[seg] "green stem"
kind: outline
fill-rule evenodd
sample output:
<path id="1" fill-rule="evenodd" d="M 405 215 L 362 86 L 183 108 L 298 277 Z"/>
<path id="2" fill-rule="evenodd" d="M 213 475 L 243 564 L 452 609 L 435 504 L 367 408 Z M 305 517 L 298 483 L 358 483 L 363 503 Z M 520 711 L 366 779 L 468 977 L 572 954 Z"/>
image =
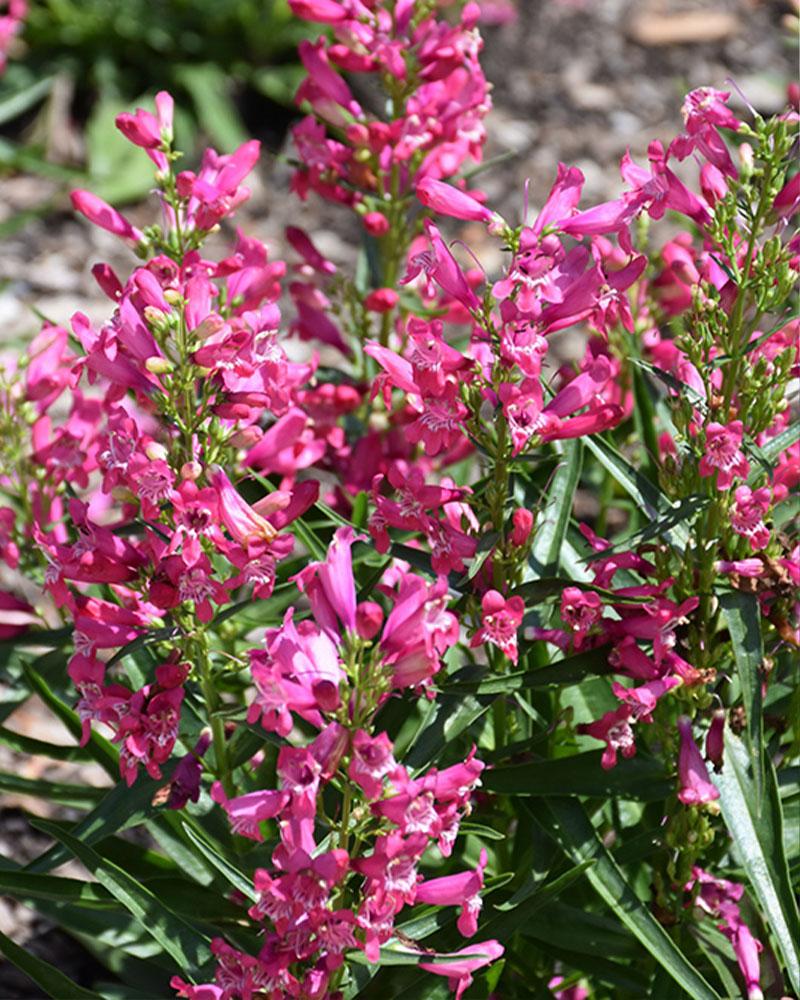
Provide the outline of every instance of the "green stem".
<path id="1" fill-rule="evenodd" d="M 219 695 L 214 686 L 205 635 L 204 633 L 195 644 L 201 687 L 211 728 L 218 777 L 227 796 L 232 797 L 235 793 L 228 755 L 223 719 L 217 715 L 220 705 Z"/>

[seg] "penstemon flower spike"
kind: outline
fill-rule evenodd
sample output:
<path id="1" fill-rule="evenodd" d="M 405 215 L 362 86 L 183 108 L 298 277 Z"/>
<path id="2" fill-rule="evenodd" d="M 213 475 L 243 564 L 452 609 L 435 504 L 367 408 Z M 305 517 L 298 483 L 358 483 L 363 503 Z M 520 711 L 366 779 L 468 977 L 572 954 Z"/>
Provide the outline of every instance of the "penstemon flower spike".
<path id="1" fill-rule="evenodd" d="M 782 715 L 791 655 L 800 644 L 798 551 L 788 501 L 800 481 L 800 452 L 787 399 L 798 369 L 797 324 L 790 310 L 800 255 L 790 226 L 800 203 L 791 157 L 796 112 L 740 121 L 723 91 L 705 86 L 686 96 L 681 134 L 649 144 L 646 166 L 625 153 L 619 197 L 582 208 L 583 173 L 560 163 L 539 214 L 513 226 L 457 175 L 481 156 L 491 92 L 480 67 L 479 5 L 449 11 L 431 0 L 288 0 L 295 15 L 330 32 L 303 43 L 293 193 L 324 198 L 360 219 L 369 251 L 355 278 L 326 258 L 312 234 L 288 228 L 289 266 L 240 229 L 222 260 L 207 249 L 249 195 L 246 181 L 260 154 L 254 141 L 225 156 L 208 149 L 196 170 L 179 170 L 170 94 L 116 120 L 121 133 L 153 162 L 161 223 L 140 229 L 88 190 L 73 193 L 75 210 L 128 245 L 139 260 L 128 277 L 100 264 L 92 272 L 111 304 L 100 328 L 77 312 L 68 329 L 47 325 L 22 361 L 1 369 L 0 559 L 44 594 L 0 592 L 0 640 L 28 641 L 42 624 L 68 626 L 71 652 L 64 664 L 87 751 L 95 728 L 110 737 L 125 788 L 155 782 L 151 810 L 174 810 L 170 837 L 217 859 L 207 891 L 220 893 L 205 967 L 175 969 L 171 989 L 190 1000 L 341 1000 L 369 985 L 384 993 L 408 982 L 392 963 L 411 963 L 432 991 L 439 976 L 456 995 L 522 996 L 536 982 L 559 997 L 605 996 L 603 982 L 570 946 L 555 960 L 526 929 L 527 903 L 551 907 L 548 891 L 575 872 L 538 884 L 539 852 L 558 846 L 585 862 L 569 837 L 586 797 L 602 841 L 638 903 L 636 941 L 665 940 L 657 959 L 688 994 L 712 998 L 720 967 L 700 946 L 710 919 L 726 974 L 750 1000 L 798 986 L 786 937 L 748 868 L 762 842 L 730 850 L 731 812 L 781 802 L 771 769 L 796 759 L 797 741 Z M 499 274 L 448 233 L 454 219 L 481 226 L 505 253 Z M 353 76 L 369 75 L 387 98 L 380 113 L 364 107 Z M 646 838 L 651 856 L 630 882 L 625 852 L 634 837 Z M 564 329 L 582 336 L 582 357 L 568 365 L 554 345 Z M 685 228 L 656 250 L 657 224 L 669 211 Z M 282 316 L 286 274 L 290 319 Z"/>

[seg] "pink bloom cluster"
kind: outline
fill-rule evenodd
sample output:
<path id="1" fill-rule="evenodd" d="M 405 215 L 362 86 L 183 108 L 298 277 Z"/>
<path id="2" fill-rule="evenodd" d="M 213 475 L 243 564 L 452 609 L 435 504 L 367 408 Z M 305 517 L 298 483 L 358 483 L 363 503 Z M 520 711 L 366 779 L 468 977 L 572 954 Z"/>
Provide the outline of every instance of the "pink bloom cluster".
<path id="1" fill-rule="evenodd" d="M 476 27 L 480 12 L 477 2 L 466 3 L 455 25 L 437 16 L 437 3 L 430 4 L 422 17 L 416 3 L 391 5 L 360 0 L 290 0 L 290 7 L 299 17 L 329 26 L 334 38 L 301 43 L 299 53 L 308 74 L 295 96 L 298 105 L 311 111 L 292 131 L 302 167 L 294 174 L 293 189 L 304 198 L 310 189 L 328 199 L 356 208 L 368 233 L 385 236 L 390 224 L 381 204 L 390 177 L 393 197 L 412 191 L 416 180 L 454 176 L 467 159 L 480 160 L 485 136 L 483 120 L 491 105 L 488 86 L 478 59 L 483 44 Z M 340 72 L 371 76 L 382 83 L 389 96 L 388 121 L 359 104 Z M 329 137 L 328 129 L 335 131 L 336 138 Z"/>
<path id="2" fill-rule="evenodd" d="M 236 937 L 214 939 L 214 983 L 172 982 L 190 1000 L 337 999 L 352 952 L 371 963 L 399 948 L 462 996 L 476 972 L 504 953 L 493 939 L 441 956 L 407 943 L 398 920 L 417 904 L 456 908 L 459 933 L 474 937 L 491 854 L 472 842 L 453 860 L 485 766 L 477 757 L 478 724 L 446 761 L 413 769 L 387 716 L 400 705 L 424 715 L 460 658 L 469 672 L 529 671 L 545 642 L 581 662 L 607 650 L 613 709 L 575 729 L 602 744 L 601 767 L 609 769 L 644 745 L 674 747 L 680 822 L 710 825 L 719 795 L 705 763 L 722 768 L 724 711 L 713 714 L 703 756 L 694 737 L 716 671 L 709 646 L 724 634 L 708 600 L 720 582 L 752 592 L 781 642 L 800 643 L 797 550 L 787 552 L 775 508 L 800 481 L 800 444 L 778 449 L 792 414 L 761 400 L 764 420 L 731 371 L 767 379 L 799 371 L 796 319 L 765 333 L 747 328 L 738 349 L 672 335 L 702 306 L 743 326 L 739 297 L 753 267 L 753 247 L 736 232 L 725 232 L 722 261 L 718 218 L 739 173 L 720 130 L 741 128 L 723 93 L 705 87 L 687 95 L 681 136 L 649 145 L 647 167 L 622 157 L 623 194 L 582 210 L 583 173 L 562 163 L 539 212 L 512 226 L 455 176 L 468 160 L 480 160 L 490 96 L 480 66 L 479 5 L 415 0 L 288 0 L 294 13 L 328 32 L 299 46 L 307 75 L 296 96 L 307 115 L 293 130 L 299 161 L 292 188 L 345 205 L 362 220 L 379 263 L 351 282 L 297 226 L 285 232 L 295 258 L 289 267 L 241 229 L 224 259 L 209 259 L 204 241 L 246 201 L 259 144 L 249 141 L 227 156 L 208 149 L 196 170 L 177 170 L 171 96 L 117 119 L 118 128 L 153 161 L 163 224 L 143 229 L 88 191 L 73 192 L 74 208 L 133 248 L 141 262 L 125 280 L 101 263 L 92 272 L 113 306 L 99 327 L 77 312 L 68 331 L 48 324 L 2 387 L 3 412 L 15 414 L 13 475 L 2 472 L 0 486 L 19 501 L 0 510 L 0 559 L 14 571 L 40 561 L 45 592 L 74 635 L 69 664 L 85 743 L 94 723 L 111 733 L 128 786 L 144 775 L 168 784 L 167 807 L 215 804 L 226 813 L 232 834 L 260 843 L 247 913 L 262 942 L 248 951 Z M 653 520 L 614 544 L 606 537 L 607 499 L 593 527 L 561 524 L 564 553 L 544 556 L 561 460 L 627 443 L 625 425 L 640 410 L 636 368 L 649 370 L 672 419 L 661 437 L 639 441 L 661 480 L 629 470 Z M 695 867 L 689 888 L 733 944 L 751 1000 L 760 997 L 758 949 L 738 909 L 742 890 Z M 435 215 L 483 226 L 507 254 L 499 275 L 468 265 Z M 700 236 L 678 233 L 650 260 L 633 245 L 636 222 L 671 212 L 686 218 Z M 15 638 L 37 619 L 27 600 L 0 591 L 0 639 Z M 676 554 L 670 518 L 683 522 L 681 501 L 719 536 Z M 769 221 L 780 236 L 800 201 L 794 178 L 770 198 Z M 347 80 L 360 74 L 379 82 L 388 99 L 383 115 L 364 107 Z M 583 354 L 567 365 L 552 345 L 566 328 L 586 332 Z M 245 764 L 227 758 L 245 726 L 266 746 Z M 258 639 L 233 616 L 251 602 L 260 613 Z M 284 285 L 291 303 L 287 334 L 322 350 L 289 348 L 283 331 Z M 581 999 L 586 991 L 554 977 L 554 995 Z M 506 751 L 500 711 L 492 720 L 497 754 Z M 699 164 L 697 190 L 683 180 Z"/>
<path id="3" fill-rule="evenodd" d="M 278 821 L 279 844 L 272 853 L 273 869 L 255 871 L 256 902 L 248 912 L 267 932 L 257 959 L 234 951 L 221 941 L 214 943 L 218 960 L 217 983 L 222 998 L 245 996 L 255 983 L 268 997 L 323 997 L 346 951 L 361 947 L 370 961 L 378 961 L 380 947 L 393 937 L 396 917 L 404 907 L 419 903 L 459 907 L 458 929 L 469 938 L 476 933 L 486 855 L 482 853 L 476 870 L 423 880 L 418 868 L 425 852 L 433 845 L 448 858 L 484 766 L 471 752 L 465 761 L 442 770 L 432 769 L 414 777 L 396 760 L 386 732 L 372 733 L 372 716 L 393 688 L 422 687 L 440 667 L 440 655 L 459 638 L 457 620 L 446 609 L 441 589 L 398 567 L 391 583 L 379 588 L 392 607 L 387 617 L 378 603 L 357 604 L 351 553 L 355 535 L 347 528 L 337 530 L 325 561 L 307 566 L 296 581 L 311 603 L 313 621 L 294 622 L 295 608 L 288 610 L 282 628 L 268 631 L 262 648 L 251 653 L 251 668 L 256 694 L 247 719 L 285 737 L 292 731 L 295 714 L 320 731 L 308 746 L 282 746 L 277 757 L 278 787 L 228 798 L 218 782 L 211 795 L 226 810 L 234 833 L 261 841 L 264 822 Z M 471 981 L 471 972 L 503 952 L 495 941 L 468 948 L 457 960 L 421 965 L 453 980 L 459 997 Z M 346 784 L 344 812 L 333 818 L 340 847 L 322 851 L 314 836 L 319 823 L 329 824 L 322 807 L 322 796 L 333 779 Z M 200 997 L 206 988 L 177 983 L 187 997 Z M 352 827 L 362 845 L 357 855 L 347 852 Z"/>

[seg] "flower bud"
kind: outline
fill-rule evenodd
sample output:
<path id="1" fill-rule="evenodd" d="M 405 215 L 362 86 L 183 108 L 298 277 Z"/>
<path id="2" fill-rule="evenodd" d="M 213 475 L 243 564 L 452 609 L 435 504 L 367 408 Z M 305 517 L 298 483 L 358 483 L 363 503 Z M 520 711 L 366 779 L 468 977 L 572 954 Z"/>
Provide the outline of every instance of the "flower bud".
<path id="1" fill-rule="evenodd" d="M 391 311 L 397 304 L 399 300 L 399 295 L 394 289 L 388 288 L 381 288 L 373 291 L 367 296 L 364 303 L 367 310 L 381 314 Z"/>
<path id="2" fill-rule="evenodd" d="M 146 305 L 143 310 L 143 316 L 148 326 L 153 330 L 157 332 L 164 332 L 168 327 L 168 316 L 160 309 L 151 305 Z"/>
<path id="3" fill-rule="evenodd" d="M 363 601 L 357 605 L 356 612 L 356 626 L 358 634 L 363 640 L 370 640 L 375 637 L 381 628 L 383 620 L 383 610 L 377 603 L 370 601 Z"/>
<path id="4" fill-rule="evenodd" d="M 514 511 L 512 516 L 513 528 L 511 535 L 511 540 L 512 544 L 518 547 L 524 546 L 527 542 L 529 538 L 533 527 L 534 519 L 533 514 L 528 510 L 524 508 L 519 508 Z"/>
<path id="5" fill-rule="evenodd" d="M 145 449 L 146 456 L 152 461 L 165 461 L 168 456 L 168 451 L 163 445 L 154 441 L 148 444 Z"/>
<path id="6" fill-rule="evenodd" d="M 249 426 L 236 431 L 229 439 L 230 445 L 236 448 L 251 448 L 260 441 L 263 436 L 263 432 L 257 426 Z"/>
<path id="7" fill-rule="evenodd" d="M 153 374 L 165 374 L 174 371 L 174 365 L 169 359 L 159 356 L 151 356 L 145 360 L 145 368 Z"/>
<path id="8" fill-rule="evenodd" d="M 390 225 L 388 219 L 380 212 L 376 211 L 372 211 L 363 216 L 362 221 L 367 232 L 371 235 L 377 237 L 384 236 L 389 231 Z"/>
<path id="9" fill-rule="evenodd" d="M 705 751 L 706 760 L 712 764 L 716 773 L 721 770 L 723 762 L 724 735 L 725 713 L 724 709 L 717 709 L 713 714 L 712 721 L 706 736 Z"/>
<path id="10" fill-rule="evenodd" d="M 181 468 L 180 473 L 182 479 L 190 481 L 195 481 L 200 477 L 203 471 L 202 466 L 196 461 L 190 461 L 185 463 Z"/>
<path id="11" fill-rule="evenodd" d="M 225 326 L 225 322 L 219 315 L 211 313 L 200 324 L 191 331 L 193 336 L 198 340 L 202 341 L 218 333 Z"/>
<path id="12" fill-rule="evenodd" d="M 179 305 L 183 300 L 183 295 L 176 289 L 168 288 L 164 290 L 164 297 L 169 304 L 173 305 Z"/>

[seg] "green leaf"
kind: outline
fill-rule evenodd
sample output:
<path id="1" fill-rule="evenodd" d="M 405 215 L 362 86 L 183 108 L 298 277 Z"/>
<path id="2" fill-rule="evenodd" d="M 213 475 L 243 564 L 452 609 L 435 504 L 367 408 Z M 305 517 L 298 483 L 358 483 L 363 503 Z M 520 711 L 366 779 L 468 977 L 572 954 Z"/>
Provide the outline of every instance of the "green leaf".
<path id="1" fill-rule="evenodd" d="M 435 713 L 432 719 L 415 740 L 407 756 L 405 763 L 411 768 L 418 770 L 426 767 L 435 760 L 446 745 L 451 742 L 485 713 L 489 708 L 489 703 L 482 704 L 470 695 L 462 696 L 444 695 L 437 699 Z"/>
<path id="2" fill-rule="evenodd" d="M 10 121 L 26 111 L 47 95 L 53 87 L 55 76 L 50 76 L 35 82 L 0 99 L 0 125 Z"/>
<path id="3" fill-rule="evenodd" d="M 252 902 L 257 902 L 257 896 L 251 879 L 225 858 L 220 844 L 216 842 L 204 831 L 184 818 L 184 830 L 187 836 L 197 848 L 218 871 L 224 876 L 226 880 Z"/>
<path id="4" fill-rule="evenodd" d="M 554 686 L 566 686 L 579 683 L 589 675 L 608 674 L 612 669 L 608 663 L 609 646 L 601 646 L 584 652 L 578 653 L 541 668 L 515 672 L 499 676 L 491 676 L 475 681 L 455 681 L 451 684 L 443 686 L 442 690 L 449 693 L 470 692 L 480 695 L 503 694 L 520 690 Z"/>
<path id="5" fill-rule="evenodd" d="M 539 760 L 515 765 L 494 767 L 481 776 L 482 786 L 488 790 L 502 794 L 522 796 L 561 796 L 580 795 L 594 797 L 618 796 L 622 798 L 641 801 L 653 801 L 664 799 L 672 791 L 673 783 L 666 778 L 662 764 L 657 760 L 640 756 L 620 761 L 616 767 L 606 771 L 600 765 L 601 751 L 597 750 L 553 760 Z"/>
<path id="6" fill-rule="evenodd" d="M 46 757 L 54 760 L 73 761 L 85 761 L 91 758 L 85 749 L 75 745 L 55 744 L 26 736 L 0 725 L 0 742 L 17 752 Z"/>
<path id="7" fill-rule="evenodd" d="M 614 448 L 600 437 L 585 437 L 585 444 L 603 466 L 635 502 L 646 518 L 651 521 L 672 514 L 675 506 L 662 491 L 637 470 Z M 680 523 L 669 527 L 663 533 L 663 537 L 682 554 L 689 548 L 690 534 L 684 524 Z"/>
<path id="8" fill-rule="evenodd" d="M 32 955 L 16 944 L 0 931 L 0 952 L 15 966 L 28 976 L 49 996 L 58 1000 L 104 1000 L 99 994 L 83 988 L 50 964 Z"/>
<path id="9" fill-rule="evenodd" d="M 169 780 L 169 775 L 177 762 L 173 761 L 164 766 L 164 780 L 157 782 L 141 776 L 130 789 L 122 781 L 109 791 L 98 805 L 79 822 L 70 832 L 71 836 L 79 838 L 86 844 L 92 844 L 116 832 L 141 823 L 154 812 L 151 803 L 156 790 Z M 63 845 L 55 845 L 27 865 L 26 870 L 34 872 L 47 872 L 68 860 L 69 852 Z"/>
<path id="10" fill-rule="evenodd" d="M 777 942 L 791 983 L 796 993 L 800 994 L 800 957 L 797 952 L 800 941 L 800 919 L 790 880 L 783 839 L 783 814 L 773 767 L 769 760 L 765 770 L 765 793 L 760 816 L 756 810 L 756 790 L 749 774 L 749 754 L 743 742 L 726 727 L 723 770 L 713 778 L 719 790 L 722 814 L 732 838 L 735 853 L 747 876 L 763 911 L 764 917 Z"/>
<path id="11" fill-rule="evenodd" d="M 108 789 L 68 783 L 49 781 L 41 779 L 29 779 L 14 774 L 0 773 L 0 791 L 36 797 L 66 805 L 74 806 L 79 808 L 96 804 L 106 793 Z"/>
<path id="12" fill-rule="evenodd" d="M 529 562 L 538 578 L 557 575 L 560 567 L 560 556 L 571 516 L 574 496 L 581 474 L 583 458 L 583 449 L 580 439 L 563 443 L 563 453 L 548 490 L 548 499 L 538 514 L 535 538 L 531 551 Z"/>
<path id="13" fill-rule="evenodd" d="M 249 138 L 230 94 L 230 79 L 221 67 L 212 63 L 187 64 L 173 68 L 174 75 L 191 95 L 198 120 L 212 141 L 220 147 L 219 152 L 231 153 Z"/>
<path id="14" fill-rule="evenodd" d="M 176 962 L 185 975 L 199 977 L 201 968 L 210 961 L 209 939 L 193 925 L 166 907 L 156 895 L 122 869 L 103 858 L 91 848 L 54 825 L 42 820 L 33 820 L 32 825 L 59 840 L 142 925 L 146 930 Z"/>
<path id="15" fill-rule="evenodd" d="M 107 890 L 101 885 L 76 879 L 24 872 L 2 871 L 0 875 L 0 890 L 9 895 L 20 898 L 43 899 L 61 903 L 71 903 L 81 906 L 104 909 L 118 907 L 117 903 Z"/>
<path id="16" fill-rule="evenodd" d="M 36 647 L 60 648 L 70 643 L 74 630 L 70 627 L 56 629 L 40 630 L 32 630 L 12 639 L 3 640 L 0 644 L 0 649 L 9 648 Z"/>
<path id="17" fill-rule="evenodd" d="M 784 431 L 769 440 L 757 449 L 760 457 L 769 468 L 775 463 L 781 454 L 800 439 L 800 422 L 794 419 Z M 763 469 L 753 469 L 748 478 L 748 482 L 751 486 L 758 482 L 763 476 Z"/>
<path id="18" fill-rule="evenodd" d="M 598 894 L 649 953 L 694 1000 L 720 1000 L 717 994 L 673 941 L 632 889 L 621 870 L 600 840 L 584 808 L 576 799 L 545 799 L 531 814 L 556 841 L 576 864 L 593 858 L 596 864 L 587 871 L 587 878 Z"/>
<path id="19" fill-rule="evenodd" d="M 632 369 L 633 391 L 635 403 L 634 418 L 638 439 L 645 452 L 642 465 L 644 473 L 651 481 L 658 479 L 658 466 L 659 450 L 656 412 L 653 397 L 653 388 L 640 367 L 633 365 Z"/>
<path id="20" fill-rule="evenodd" d="M 719 594 L 720 607 L 729 631 L 746 714 L 747 745 L 755 792 L 755 816 L 760 815 L 764 784 L 764 743 L 761 668 L 764 656 L 763 649 L 760 606 L 756 595 L 738 591 Z"/>

